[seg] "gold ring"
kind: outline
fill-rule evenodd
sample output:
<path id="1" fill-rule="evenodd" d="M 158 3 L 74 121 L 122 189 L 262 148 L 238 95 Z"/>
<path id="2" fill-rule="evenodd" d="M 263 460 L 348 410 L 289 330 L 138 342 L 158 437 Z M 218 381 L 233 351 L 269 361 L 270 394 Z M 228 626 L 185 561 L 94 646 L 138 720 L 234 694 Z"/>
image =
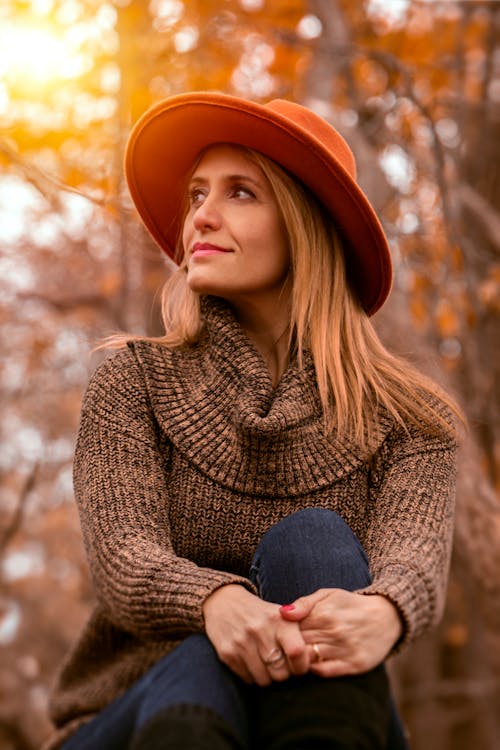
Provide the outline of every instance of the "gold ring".
<path id="1" fill-rule="evenodd" d="M 312 643 L 312 649 L 314 653 L 314 662 L 318 662 L 322 661 L 322 656 L 319 647 L 317 643 Z"/>
<path id="2" fill-rule="evenodd" d="M 272 666 L 276 666 L 285 660 L 285 655 L 283 651 L 280 647 L 275 647 L 269 654 L 267 658 L 263 659 L 263 663 L 268 667 Z"/>

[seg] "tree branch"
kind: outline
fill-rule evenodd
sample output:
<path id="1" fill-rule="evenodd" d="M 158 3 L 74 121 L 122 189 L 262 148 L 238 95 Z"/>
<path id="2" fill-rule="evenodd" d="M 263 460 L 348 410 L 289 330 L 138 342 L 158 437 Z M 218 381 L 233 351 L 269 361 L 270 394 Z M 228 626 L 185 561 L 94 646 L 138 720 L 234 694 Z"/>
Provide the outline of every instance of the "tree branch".
<path id="1" fill-rule="evenodd" d="M 11 518 L 0 536 L 0 557 L 3 555 L 10 541 L 20 527 L 22 522 L 27 498 L 34 485 L 39 465 L 37 461 L 33 466 L 25 481 L 18 498 L 17 503 Z"/>
<path id="2" fill-rule="evenodd" d="M 53 206 L 55 198 L 54 190 L 72 193 L 80 196 L 96 205 L 101 207 L 115 205 L 116 201 L 108 199 L 100 199 L 76 188 L 66 184 L 53 175 L 41 169 L 33 164 L 27 163 L 5 139 L 0 139 L 0 153 L 17 166 L 23 174 L 26 180 Z"/>
<path id="3" fill-rule="evenodd" d="M 61 312 L 65 312 L 83 307 L 90 307 L 94 309 L 99 308 L 107 308 L 109 303 L 104 295 L 93 294 L 69 297 L 69 296 L 51 297 L 45 294 L 41 294 L 34 292 L 21 292 L 17 295 L 19 299 L 41 302 Z"/>
<path id="4" fill-rule="evenodd" d="M 486 232 L 491 243 L 496 249 L 500 250 L 500 214 L 487 199 L 484 198 L 480 193 L 467 183 L 461 183 L 456 190 L 457 195 L 462 205 L 472 212 L 482 225 Z"/>

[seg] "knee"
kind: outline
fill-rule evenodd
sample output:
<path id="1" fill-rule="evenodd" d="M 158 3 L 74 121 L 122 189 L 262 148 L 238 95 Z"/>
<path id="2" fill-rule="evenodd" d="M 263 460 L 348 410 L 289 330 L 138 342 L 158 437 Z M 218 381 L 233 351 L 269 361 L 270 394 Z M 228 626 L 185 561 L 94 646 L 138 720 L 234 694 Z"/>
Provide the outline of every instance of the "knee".
<path id="1" fill-rule="evenodd" d="M 317 507 L 311 507 L 302 509 L 284 518 L 269 529 L 263 537 L 259 546 L 261 550 L 275 553 L 299 551 L 318 548 L 328 549 L 332 551 L 353 547 L 356 552 L 363 551 L 360 542 L 354 533 L 340 515 L 336 512 L 328 509 Z"/>
<path id="2" fill-rule="evenodd" d="M 294 576 L 299 580 L 310 580 L 313 588 L 335 587 L 353 590 L 369 584 L 370 580 L 368 561 L 363 548 L 358 538 L 338 513 L 324 508 L 315 507 L 300 510 L 284 518 L 266 532 L 257 548 L 251 570 L 259 572 L 261 579 L 265 570 L 268 580 L 280 576 Z"/>

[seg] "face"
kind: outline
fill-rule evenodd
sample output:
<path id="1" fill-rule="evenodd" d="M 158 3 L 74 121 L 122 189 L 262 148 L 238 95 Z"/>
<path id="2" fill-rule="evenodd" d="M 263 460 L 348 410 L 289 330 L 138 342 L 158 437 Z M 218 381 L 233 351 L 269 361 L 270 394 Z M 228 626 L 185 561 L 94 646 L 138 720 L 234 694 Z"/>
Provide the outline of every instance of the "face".
<path id="1" fill-rule="evenodd" d="M 195 292 L 223 297 L 237 306 L 238 302 L 279 299 L 288 275 L 289 255 L 287 239 L 276 201 L 266 178 L 260 168 L 251 162 L 242 150 L 235 146 L 218 145 L 206 150 L 195 170 L 188 187 L 189 209 L 183 228 L 183 246 L 186 254 L 188 286 Z"/>

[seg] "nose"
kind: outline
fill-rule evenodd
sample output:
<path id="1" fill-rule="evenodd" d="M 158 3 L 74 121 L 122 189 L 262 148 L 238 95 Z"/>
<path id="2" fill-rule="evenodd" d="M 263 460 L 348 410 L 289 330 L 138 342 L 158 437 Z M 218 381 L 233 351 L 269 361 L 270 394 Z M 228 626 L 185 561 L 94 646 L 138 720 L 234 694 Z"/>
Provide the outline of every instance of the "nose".
<path id="1" fill-rule="evenodd" d="M 201 232 L 204 231 L 218 229 L 221 225 L 221 217 L 214 198 L 208 195 L 196 209 L 193 215 L 193 224 L 196 230 Z"/>

